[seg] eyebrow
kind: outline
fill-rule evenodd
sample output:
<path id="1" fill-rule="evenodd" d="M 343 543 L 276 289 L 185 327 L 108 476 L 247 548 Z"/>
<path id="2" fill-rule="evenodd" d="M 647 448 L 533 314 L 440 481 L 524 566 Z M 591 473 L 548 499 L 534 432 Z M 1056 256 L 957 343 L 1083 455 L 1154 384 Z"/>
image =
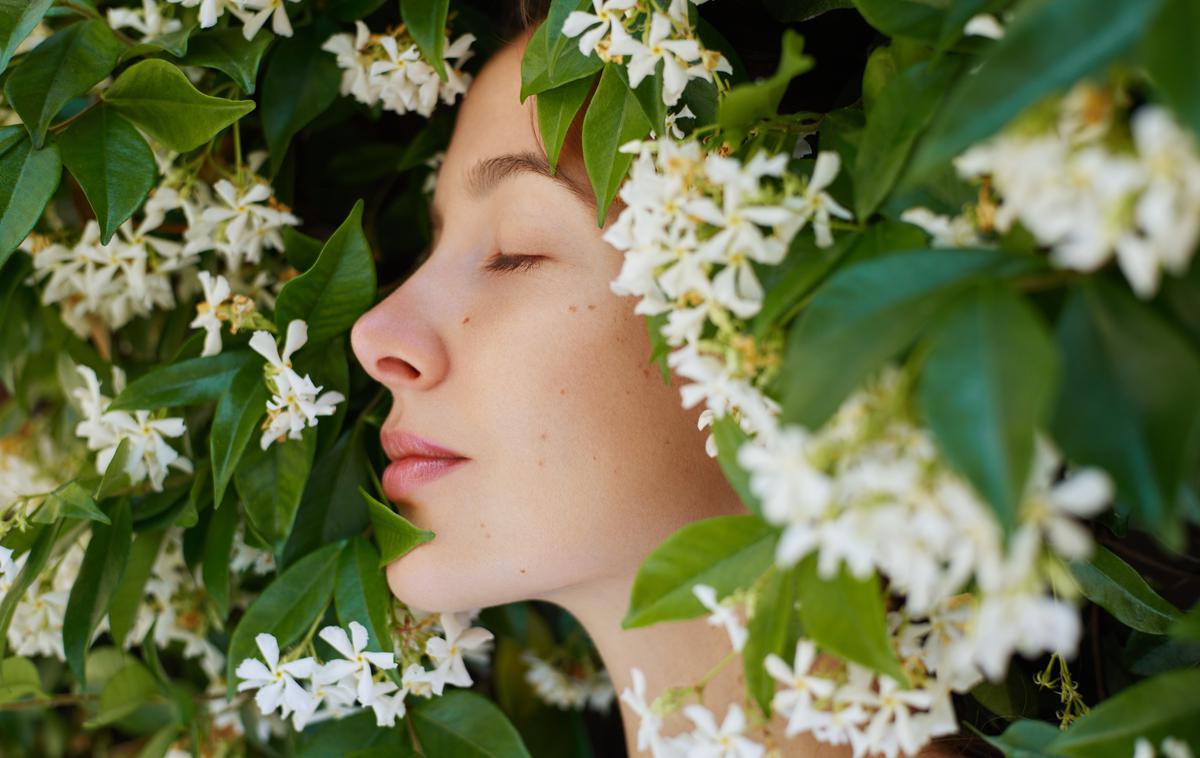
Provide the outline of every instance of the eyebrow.
<path id="1" fill-rule="evenodd" d="M 505 180 L 524 173 L 545 177 L 555 182 L 569 191 L 591 208 L 592 198 L 590 191 L 565 173 L 560 165 L 557 171 L 552 171 L 547 160 L 543 155 L 530 151 L 518 152 L 481 159 L 466 172 L 467 192 L 473 199 L 481 199 L 490 193 Z M 442 226 L 442 216 L 436 207 L 430 202 L 429 211 L 432 228 L 435 232 Z"/>

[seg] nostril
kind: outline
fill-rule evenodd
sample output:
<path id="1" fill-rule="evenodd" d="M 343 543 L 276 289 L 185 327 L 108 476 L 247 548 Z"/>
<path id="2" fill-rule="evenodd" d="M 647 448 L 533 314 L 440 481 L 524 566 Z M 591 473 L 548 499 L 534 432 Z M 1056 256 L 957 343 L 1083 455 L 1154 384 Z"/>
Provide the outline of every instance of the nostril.
<path id="1" fill-rule="evenodd" d="M 419 371 L 407 361 L 395 357 L 389 356 L 381 358 L 377 361 L 377 365 L 380 372 L 388 376 L 406 380 L 414 380 L 421 376 Z"/>

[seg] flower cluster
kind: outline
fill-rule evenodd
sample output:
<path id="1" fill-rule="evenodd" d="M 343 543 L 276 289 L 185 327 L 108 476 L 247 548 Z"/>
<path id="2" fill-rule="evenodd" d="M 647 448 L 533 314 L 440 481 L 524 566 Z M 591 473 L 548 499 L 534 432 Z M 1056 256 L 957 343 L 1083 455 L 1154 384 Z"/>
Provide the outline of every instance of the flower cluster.
<path id="1" fill-rule="evenodd" d="M 462 66 L 473 54 L 474 35 L 465 33 L 452 42 L 446 37 L 443 49 L 443 64 L 447 77 L 443 82 L 433 67 L 423 58 L 414 40 L 402 27 L 382 34 L 373 34 L 362 21 L 356 21 L 356 34 L 342 33 L 331 36 L 321 48 L 335 55 L 340 68 L 344 69 L 341 87 L 341 95 L 353 95 L 358 101 L 370 106 L 382 101 L 383 108 L 401 114 L 415 112 L 428 118 L 438 103 L 453 104 L 458 96 L 464 94 L 471 80 L 471 75 L 462 71 Z"/>
<path id="2" fill-rule="evenodd" d="M 78 541 L 70 545 L 54 567 L 43 572 L 28 588 L 17 603 L 8 631 L 7 640 L 11 654 L 19 656 L 45 656 L 65 660 L 62 631 L 66 607 L 71 588 L 77 581 L 89 535 L 86 531 Z M 12 549 L 0 547 L 0 598 L 4 598 L 13 587 L 28 558 L 27 552 L 15 558 Z"/>
<path id="3" fill-rule="evenodd" d="M 1114 258 L 1136 294 L 1146 299 L 1157 292 L 1163 270 L 1177 276 L 1185 273 L 1200 239 L 1200 148 L 1191 132 L 1177 123 L 1166 109 L 1153 104 L 1140 106 L 1128 120 L 1122 116 L 1114 91 L 1086 83 L 1076 86 L 1048 113 L 1037 109 L 995 139 L 972 148 L 954 161 L 959 174 L 966 179 L 986 178 L 985 189 L 996 191 L 998 198 L 986 192 L 969 220 L 983 232 L 1007 233 L 1018 221 L 1050 252 L 1050 260 L 1059 267 L 1092 272 Z M 964 229 L 963 220 L 952 220 L 953 227 Z"/>
<path id="4" fill-rule="evenodd" d="M 213 188 L 216 198 L 193 182 L 192 189 L 201 200 L 198 204 L 177 193 L 165 192 L 160 198 L 156 192 L 154 209 L 161 211 L 176 207 L 184 211 L 189 223 L 185 233 L 186 251 L 193 254 L 213 249 L 222 257 L 228 272 L 239 272 L 244 264 L 260 264 L 264 250 L 284 250 L 281 231 L 284 226 L 297 226 L 301 221 L 274 198 L 270 185 L 251 175 L 238 186 L 226 178 L 217 181 Z"/>
<path id="5" fill-rule="evenodd" d="M 285 0 L 168 0 L 168 2 L 179 4 L 183 7 L 199 7 L 200 28 L 209 28 L 215 26 L 218 20 L 227 10 L 243 23 L 243 35 L 246 40 L 252 40 L 269 19 L 275 34 L 288 37 L 292 36 L 293 31 L 285 6 Z M 154 0 L 142 0 L 149 5 Z"/>
<path id="6" fill-rule="evenodd" d="M 525 679 L 544 702 L 563 710 L 591 708 L 601 712 L 607 711 L 615 694 L 607 671 L 573 661 L 569 665 L 560 666 L 530 650 L 522 651 L 521 660 L 527 665 Z"/>
<path id="7" fill-rule="evenodd" d="M 33 446 L 22 434 L 0 437 L 0 540 L 15 528 L 23 531 L 27 526 L 29 518 L 43 502 L 45 494 L 55 489 L 61 482 L 51 473 L 59 467 L 49 465 L 62 457 L 51 445 L 48 437 L 39 435 L 36 439 L 38 449 L 29 450 Z M 64 460 L 61 465 L 68 465 Z"/>
<path id="8" fill-rule="evenodd" d="M 232 293 L 231 286 L 226 278 L 220 275 L 213 277 L 209 272 L 201 271 L 198 275 L 201 285 L 204 299 L 196 305 L 197 315 L 188 326 L 205 330 L 205 342 L 201 355 L 208 356 L 219 354 L 222 348 L 222 324 L 228 322 L 231 333 L 236 334 L 241 328 L 266 326 L 270 323 L 256 311 L 254 300 L 244 295 Z"/>
<path id="9" fill-rule="evenodd" d="M 627 65 L 630 86 L 636 88 L 645 77 L 653 75 L 659 62 L 663 63 L 662 101 L 671 107 L 678 102 L 689 80 L 698 78 L 713 82 L 716 72 L 732 73 L 731 65 L 720 52 L 702 48 L 689 20 L 689 0 L 672 0 L 664 13 L 652 5 L 649 11 L 635 0 L 592 0 L 593 12 L 573 11 L 565 19 L 561 33 L 568 38 L 579 37 L 579 51 L 586 56 L 595 53 L 601 60 L 618 62 Z M 705 0 L 691 0 L 692 4 L 701 4 Z"/>
<path id="10" fill-rule="evenodd" d="M 372 708 L 379 726 L 391 726 L 406 713 L 406 698 L 410 695 L 429 697 L 441 695 L 446 684 L 467 687 L 473 683 L 463 660 L 464 653 L 479 648 L 493 638 L 491 632 L 478 627 L 469 627 L 463 614 L 442 614 L 439 619 L 445 635 L 428 638 L 425 651 L 435 666 L 428 670 L 418 662 L 410 663 L 399 677 L 400 685 L 387 672 L 400 668 L 394 652 L 368 651 L 369 632 L 356 621 L 349 622 L 349 632 L 337 626 L 325 626 L 318 635 L 342 657 L 321 662 L 311 655 L 281 662 L 278 642 L 272 634 L 263 633 L 255 637 L 262 659 L 247 658 L 240 662 L 235 673 L 241 680 L 237 691 L 255 691 L 255 701 L 261 713 L 267 716 L 279 708 L 282 718 L 291 718 L 296 730 L 302 730 L 308 723 L 342 716 L 362 708 Z"/>
<path id="11" fill-rule="evenodd" d="M 733 758 L 762 758 L 766 749 L 745 735 L 747 724 L 745 713 L 736 702 L 730 705 L 720 726 L 710 710 L 699 704 L 684 705 L 683 713 L 694 725 L 693 730 L 671 737 L 662 736 L 662 715 L 657 702 L 649 704 L 645 701 L 646 689 L 644 674 L 636 667 L 631 672 L 634 688 L 625 688 L 620 697 L 640 718 L 636 749 L 650 751 L 655 758 L 687 758 L 691 756 L 717 756 Z"/>
<path id="12" fill-rule="evenodd" d="M 105 472 L 122 442 L 128 440 L 129 446 L 125 471 L 134 485 L 149 479 L 155 491 L 161 491 L 169 467 L 192 473 L 192 462 L 166 443 L 164 437 L 181 437 L 186 431 L 184 420 L 179 417 L 166 417 L 152 414 L 150 410 L 118 411 L 107 410 L 112 400 L 101 393 L 98 378 L 90 367 L 78 365 L 77 370 L 85 385 L 72 391 L 84 418 L 75 427 L 76 435 L 86 440 L 88 449 L 97 452 L 96 467 L 99 473 Z M 114 391 L 118 394 L 124 389 L 124 373 L 118 366 L 112 366 Z"/>
<path id="13" fill-rule="evenodd" d="M 110 27 L 115 30 L 124 29 L 131 29 L 141 35 L 139 41 L 144 42 L 163 35 L 179 31 L 182 27 L 182 21 L 164 16 L 157 0 L 142 0 L 142 9 L 114 7 L 107 10 L 107 19 Z"/>
<path id="14" fill-rule="evenodd" d="M 336 412 L 335 405 L 346 398 L 339 392 L 331 390 L 321 394 L 322 386 L 315 385 L 308 374 L 302 376 L 292 368 L 291 356 L 307 342 L 307 323 L 297 319 L 288 324 L 283 353 L 279 352 L 275 339 L 269 331 L 257 330 L 249 341 L 250 347 L 267 359 L 266 380 L 273 396 L 267 403 L 267 417 L 263 425 L 264 432 L 260 440 L 261 449 L 265 450 L 274 441 L 282 442 L 285 438 L 300 439 L 304 428 L 317 426 L 319 416 L 331 415 Z"/>
<path id="15" fill-rule="evenodd" d="M 125 222 L 107 244 L 102 244 L 99 224 L 94 220 L 87 221 L 80 240 L 69 246 L 37 234 L 28 235 L 21 248 L 32 256 L 35 278 L 43 280 L 42 301 L 47 304 L 60 303 L 62 320 L 81 337 L 89 335 L 97 323 L 115 331 L 135 317 L 148 315 L 156 308 L 173 308 L 176 302 L 171 275 L 190 267 L 196 258 L 178 242 L 149 233 L 158 228 L 161 219 L 147 217 L 135 226 L 132 220 Z"/>

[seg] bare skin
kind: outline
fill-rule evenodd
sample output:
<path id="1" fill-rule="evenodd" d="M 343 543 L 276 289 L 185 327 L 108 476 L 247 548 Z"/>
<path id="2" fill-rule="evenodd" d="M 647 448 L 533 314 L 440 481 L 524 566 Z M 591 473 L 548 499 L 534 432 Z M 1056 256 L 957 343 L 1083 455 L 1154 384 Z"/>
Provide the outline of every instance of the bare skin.
<path id="1" fill-rule="evenodd" d="M 534 99 L 519 101 L 520 61 L 527 35 L 512 42 L 489 60 L 465 97 L 437 184 L 432 210 L 438 230 L 431 255 L 401 286 L 358 320 L 351 334 L 354 352 L 366 371 L 392 391 L 394 403 L 383 428 L 410 431 L 472 459 L 446 476 L 426 483 L 395 502 L 402 515 L 438 536 L 387 567 L 389 586 L 401 601 L 428 611 L 456 611 L 530 599 L 552 602 L 572 613 L 591 635 L 619 693 L 632 685 L 630 668 L 645 672 L 648 700 L 669 686 L 693 685 L 731 651 L 727 634 L 702 618 L 622 630 L 634 574 L 644 557 L 666 537 L 692 520 L 747 512 L 704 447 L 707 431 L 696 428 L 700 408 L 682 409 L 676 375 L 668 387 L 648 359 L 651 349 L 643 317 L 633 313 L 634 299 L 614 295 L 608 287 L 621 268 L 621 253 L 603 241 L 590 201 L 552 178 L 527 171 L 511 172 L 489 189 L 477 185 L 479 162 L 522 152 L 544 157 L 536 126 Z M 745 703 L 740 660 L 734 658 L 707 684 L 703 702 L 722 720 L 730 703 Z M 838 756 L 850 754 L 799 736 L 782 745 L 785 755 Z M 502 272 L 484 270 L 494 254 L 543 256 L 532 269 Z M 628 752 L 636 756 L 637 716 L 621 702 Z M 681 714 L 672 715 L 663 732 L 670 735 L 691 726 Z M 755 738 L 782 739 L 779 720 Z M 578 167 L 567 166 L 566 173 L 587 187 Z"/>

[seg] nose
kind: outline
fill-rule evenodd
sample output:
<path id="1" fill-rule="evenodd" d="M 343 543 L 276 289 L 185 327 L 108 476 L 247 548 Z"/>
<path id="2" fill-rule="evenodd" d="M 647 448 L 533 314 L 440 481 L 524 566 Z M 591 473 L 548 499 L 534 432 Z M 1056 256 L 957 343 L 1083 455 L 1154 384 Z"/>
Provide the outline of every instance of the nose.
<path id="1" fill-rule="evenodd" d="M 393 392 L 405 389 L 412 391 L 429 389 L 442 381 L 448 369 L 448 357 L 434 322 L 429 317 L 433 308 L 422 308 L 413 278 L 357 319 L 351 331 L 351 346 L 356 357 L 366 372 Z"/>

